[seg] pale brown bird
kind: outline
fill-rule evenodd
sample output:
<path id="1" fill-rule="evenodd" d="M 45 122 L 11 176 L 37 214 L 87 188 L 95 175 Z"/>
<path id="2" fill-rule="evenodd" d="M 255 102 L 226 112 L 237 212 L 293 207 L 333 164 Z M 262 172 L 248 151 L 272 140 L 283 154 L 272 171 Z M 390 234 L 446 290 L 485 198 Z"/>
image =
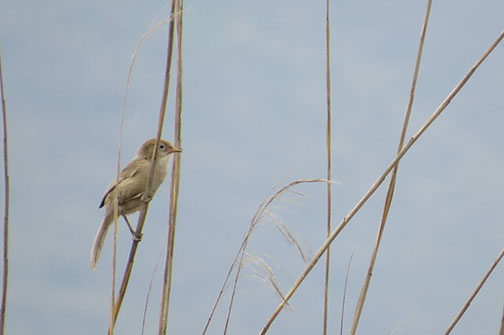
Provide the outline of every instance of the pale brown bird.
<path id="1" fill-rule="evenodd" d="M 143 143 L 136 153 L 136 157 L 123 169 L 119 177 L 118 192 L 118 215 L 123 217 L 127 223 L 129 228 L 135 239 L 141 238 L 135 235 L 135 232 L 127 219 L 126 215 L 133 213 L 142 209 L 146 201 L 142 198 L 145 191 L 155 144 L 155 139 L 149 139 Z M 95 269 L 103 247 L 107 231 L 113 222 L 114 212 L 114 199 L 116 195 L 116 178 L 108 186 L 101 202 L 99 208 L 105 207 L 105 214 L 101 224 L 97 232 L 91 251 L 90 259 L 91 265 L 91 269 Z M 181 152 L 181 150 L 172 146 L 168 141 L 160 139 L 151 190 L 153 196 L 166 177 L 168 166 L 172 153 Z"/>

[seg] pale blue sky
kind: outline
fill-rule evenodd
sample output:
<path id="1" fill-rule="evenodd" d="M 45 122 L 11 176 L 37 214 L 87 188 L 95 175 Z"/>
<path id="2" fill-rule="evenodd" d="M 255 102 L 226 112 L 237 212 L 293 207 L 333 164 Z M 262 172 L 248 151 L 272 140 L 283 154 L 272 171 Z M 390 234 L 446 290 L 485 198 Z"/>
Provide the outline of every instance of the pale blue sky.
<path id="1" fill-rule="evenodd" d="M 6 328 L 8 334 L 106 334 L 110 284 L 111 238 L 107 242 L 98 270 L 88 271 L 90 247 L 103 213 L 97 208 L 104 189 L 114 176 L 121 105 L 131 55 L 142 35 L 165 2 L 12 1 L 0 4 L 0 33 L 9 118 L 12 195 L 10 286 Z M 184 17 L 184 98 L 182 176 L 169 334 L 200 334 L 228 268 L 258 206 L 274 187 L 295 179 L 325 177 L 325 1 L 186 1 Z M 504 159 L 502 131 L 504 104 L 504 46 L 497 48 L 443 114 L 401 162 L 393 206 L 359 329 L 359 334 L 384 334 L 401 325 L 393 334 L 420 335 L 442 333 L 501 249 L 504 233 L 502 203 Z M 379 2 L 332 1 L 333 177 L 342 184 L 333 187 L 333 222 L 338 224 L 394 157 L 409 91 L 426 2 L 383 1 Z M 434 1 L 408 137 L 417 130 L 503 29 L 504 2 L 495 1 Z M 330 333 L 339 333 L 339 315 L 346 264 L 353 253 L 353 263 L 347 295 L 346 328 L 350 323 L 375 238 L 385 191 L 381 188 L 333 243 Z M 165 61 L 166 29 L 154 33 L 140 52 L 133 74 L 124 127 L 123 164 L 131 159 L 141 142 L 155 135 Z M 168 182 L 164 184 L 152 203 L 127 294 L 117 327 L 117 334 L 139 334 L 147 289 L 157 263 L 161 269 L 166 235 Z M 325 186 L 313 185 L 298 188 L 305 196 L 289 195 L 273 209 L 310 250 L 317 250 L 325 233 Z M 321 334 L 323 267 L 320 263 L 292 299 L 292 311 L 283 311 L 269 333 L 273 334 Z M 272 289 L 255 278 L 251 269 L 243 272 L 229 334 L 257 334 L 278 304 Z M 455 330 L 459 334 L 496 334 L 504 302 L 503 267 L 498 268 Z M 272 226 L 264 225 L 251 240 L 250 251 L 257 255 L 268 255 L 284 291 L 288 290 L 305 265 Z M 157 332 L 160 274 L 158 270 L 149 308 L 146 335 Z M 119 235 L 119 260 L 123 263 L 129 250 L 130 235 L 123 225 Z M 222 334 L 226 305 L 222 305 L 208 334 Z M 173 99 L 169 108 L 164 137 L 172 140 Z"/>

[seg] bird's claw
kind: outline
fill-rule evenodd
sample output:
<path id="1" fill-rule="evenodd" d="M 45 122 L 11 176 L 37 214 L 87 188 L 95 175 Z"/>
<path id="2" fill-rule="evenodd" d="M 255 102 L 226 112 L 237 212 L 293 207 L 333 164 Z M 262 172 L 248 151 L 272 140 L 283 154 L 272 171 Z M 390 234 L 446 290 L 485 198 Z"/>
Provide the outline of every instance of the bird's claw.
<path id="1" fill-rule="evenodd" d="M 141 201 L 145 202 L 149 202 L 152 198 L 152 195 L 142 195 L 141 200 Z"/>
<path id="2" fill-rule="evenodd" d="M 134 242 L 140 242 L 142 239 L 143 235 L 142 233 L 138 233 L 134 232 L 136 233 L 132 234 L 132 238 Z"/>

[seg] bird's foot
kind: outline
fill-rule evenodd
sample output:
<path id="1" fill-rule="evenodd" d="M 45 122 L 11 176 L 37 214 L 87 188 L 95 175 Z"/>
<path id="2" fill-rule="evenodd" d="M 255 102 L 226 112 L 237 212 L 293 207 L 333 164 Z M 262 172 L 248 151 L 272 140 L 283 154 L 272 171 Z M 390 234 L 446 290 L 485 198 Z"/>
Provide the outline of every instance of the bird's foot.
<path id="1" fill-rule="evenodd" d="M 140 242 L 142 239 L 143 235 L 142 233 L 138 233 L 134 232 L 136 233 L 132 234 L 132 238 L 134 242 Z"/>
<path id="2" fill-rule="evenodd" d="M 149 202 L 152 198 L 152 195 L 145 195 L 145 194 L 141 196 L 141 201 L 145 202 Z"/>

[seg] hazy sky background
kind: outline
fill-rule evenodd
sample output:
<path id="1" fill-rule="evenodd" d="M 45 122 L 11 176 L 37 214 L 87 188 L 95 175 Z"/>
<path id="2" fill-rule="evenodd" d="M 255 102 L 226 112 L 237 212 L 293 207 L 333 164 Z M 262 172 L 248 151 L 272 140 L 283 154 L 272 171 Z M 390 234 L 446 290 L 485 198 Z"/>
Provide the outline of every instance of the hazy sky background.
<path id="1" fill-rule="evenodd" d="M 23 1 L 5 0 L 0 6 L 0 36 L 9 121 L 11 193 L 10 277 L 7 334 L 106 334 L 111 286 L 111 236 L 96 271 L 89 271 L 89 250 L 104 211 L 97 209 L 104 190 L 115 174 L 120 114 L 131 55 L 140 39 L 166 1 Z M 296 179 L 325 177 L 325 1 L 186 1 L 184 17 L 184 99 L 182 175 L 169 334 L 200 334 L 231 262 L 259 204 L 275 187 Z M 358 333 L 419 335 L 442 333 L 504 245 L 502 200 L 503 178 L 504 45 L 500 45 L 401 163 L 394 200 Z M 426 1 L 332 1 L 332 29 L 333 177 L 342 184 L 333 187 L 333 222 L 339 223 L 394 157 L 406 107 Z M 504 2 L 498 1 L 434 1 L 408 138 L 418 129 L 503 29 Z M 157 333 L 160 285 L 167 228 L 169 182 L 164 183 L 151 204 L 142 240 L 115 334 L 140 334 L 145 298 L 154 269 L 158 265 L 147 317 L 146 335 Z M 345 271 L 350 255 L 354 254 L 348 287 L 345 334 L 349 327 L 375 239 L 385 193 L 382 187 L 333 243 L 330 319 L 330 333 L 338 334 Z M 133 74 L 124 127 L 123 164 L 130 160 L 143 140 L 155 136 L 165 64 L 167 27 L 153 34 L 139 54 Z M 325 185 L 319 184 L 296 188 L 305 195 L 289 194 L 272 209 L 313 253 L 325 236 Z M 256 278 L 253 268 L 246 268 L 240 280 L 229 334 L 257 334 L 279 303 L 270 286 Z M 321 334 L 322 325 L 323 263 L 315 268 L 291 301 L 292 311 L 282 311 L 269 334 Z M 266 219 L 251 241 L 250 252 L 268 259 L 284 291 L 288 290 L 304 267 L 301 257 Z M 504 270 L 499 266 L 455 330 L 457 334 L 497 334 L 504 301 Z M 131 242 L 128 230 L 121 223 L 118 251 L 121 275 Z M 219 308 L 209 334 L 222 334 L 226 304 Z M 172 140 L 174 100 L 170 101 L 163 137 Z"/>

